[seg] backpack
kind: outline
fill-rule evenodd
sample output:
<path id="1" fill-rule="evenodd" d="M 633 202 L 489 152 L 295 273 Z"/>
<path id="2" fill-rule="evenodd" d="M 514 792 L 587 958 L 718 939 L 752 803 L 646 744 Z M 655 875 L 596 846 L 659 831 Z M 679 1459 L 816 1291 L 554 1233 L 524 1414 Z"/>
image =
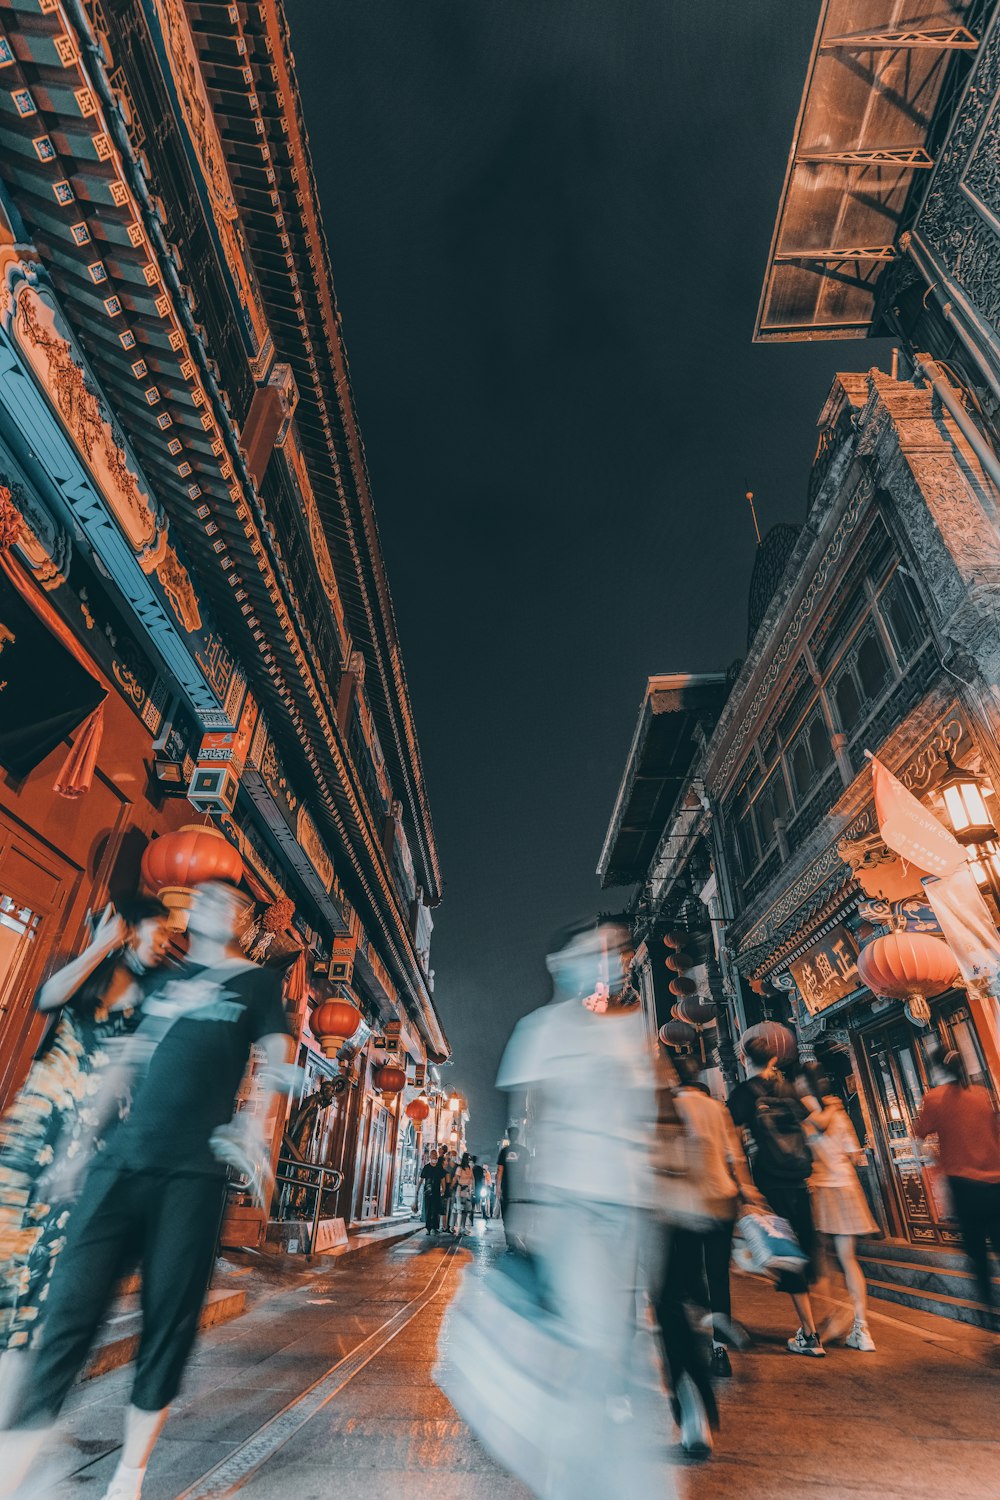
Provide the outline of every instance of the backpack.
<path id="1" fill-rule="evenodd" d="M 795 1100 L 772 1092 L 768 1084 L 758 1077 L 748 1081 L 755 1098 L 755 1108 L 749 1126 L 756 1150 L 755 1166 L 760 1173 L 771 1178 L 790 1183 L 804 1183 L 812 1171 L 812 1158 Z"/>

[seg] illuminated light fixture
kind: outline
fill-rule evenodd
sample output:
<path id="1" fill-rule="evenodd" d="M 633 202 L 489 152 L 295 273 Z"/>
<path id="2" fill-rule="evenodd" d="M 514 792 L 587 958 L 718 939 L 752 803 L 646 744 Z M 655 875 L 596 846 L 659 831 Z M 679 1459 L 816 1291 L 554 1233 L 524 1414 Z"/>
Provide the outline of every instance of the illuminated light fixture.
<path id="1" fill-rule="evenodd" d="M 183 794 L 186 789 L 183 764 L 165 757 L 157 755 L 153 758 L 152 767 L 153 775 L 159 787 L 166 791 L 175 788 Z"/>
<path id="2" fill-rule="evenodd" d="M 949 820 L 956 838 L 963 844 L 978 844 L 996 837 L 996 830 L 984 799 L 982 779 L 975 774 L 955 765 L 949 752 L 946 757 L 946 773 L 939 787 L 943 797 Z"/>
<path id="3" fill-rule="evenodd" d="M 457 1094 L 453 1094 L 449 1099 L 448 1106 L 451 1111 L 457 1111 L 460 1107 L 461 1102 L 460 1098 Z"/>
<path id="4" fill-rule="evenodd" d="M 1000 891 L 1000 843 L 993 839 L 970 845 L 970 857 L 969 866 L 979 887 L 993 891 Z"/>

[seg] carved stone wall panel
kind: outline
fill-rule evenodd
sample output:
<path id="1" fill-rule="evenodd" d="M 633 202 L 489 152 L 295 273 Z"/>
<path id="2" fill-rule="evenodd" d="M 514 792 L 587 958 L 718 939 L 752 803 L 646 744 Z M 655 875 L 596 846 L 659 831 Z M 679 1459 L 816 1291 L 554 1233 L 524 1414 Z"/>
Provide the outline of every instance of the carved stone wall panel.
<path id="1" fill-rule="evenodd" d="M 1000 112 L 996 103 L 1000 92 L 1000 21 L 995 19 L 982 43 L 968 89 L 957 113 L 955 126 L 945 143 L 925 201 L 914 227 L 946 270 L 988 321 L 1000 326 Z"/>

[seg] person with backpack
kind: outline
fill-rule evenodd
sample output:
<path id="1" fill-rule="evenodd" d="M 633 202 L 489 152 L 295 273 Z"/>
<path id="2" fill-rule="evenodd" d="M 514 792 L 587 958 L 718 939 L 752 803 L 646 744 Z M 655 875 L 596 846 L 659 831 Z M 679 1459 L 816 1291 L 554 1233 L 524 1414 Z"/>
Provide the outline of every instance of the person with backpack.
<path id="1" fill-rule="evenodd" d="M 790 1353 L 821 1359 L 825 1354 L 814 1317 L 808 1289 L 815 1277 L 816 1235 L 808 1183 L 812 1168 L 812 1157 L 803 1124 L 809 1112 L 778 1070 L 773 1041 L 765 1036 L 746 1037 L 741 1041 L 741 1053 L 748 1077 L 731 1092 L 727 1103 L 734 1122 L 750 1136 L 754 1183 L 774 1213 L 788 1222 L 806 1259 L 803 1269 L 783 1269 L 777 1274 L 776 1287 L 790 1295 L 801 1325 L 786 1344 Z"/>

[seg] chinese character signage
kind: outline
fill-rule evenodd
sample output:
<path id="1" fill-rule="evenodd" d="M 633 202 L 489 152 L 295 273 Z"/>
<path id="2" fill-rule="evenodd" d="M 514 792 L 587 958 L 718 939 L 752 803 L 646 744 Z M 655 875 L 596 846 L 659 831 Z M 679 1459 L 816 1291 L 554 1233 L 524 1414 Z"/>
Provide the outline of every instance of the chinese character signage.
<path id="1" fill-rule="evenodd" d="M 809 1013 L 813 1015 L 852 993 L 860 984 L 856 966 L 858 947 L 848 928 L 840 923 L 788 967 Z"/>

